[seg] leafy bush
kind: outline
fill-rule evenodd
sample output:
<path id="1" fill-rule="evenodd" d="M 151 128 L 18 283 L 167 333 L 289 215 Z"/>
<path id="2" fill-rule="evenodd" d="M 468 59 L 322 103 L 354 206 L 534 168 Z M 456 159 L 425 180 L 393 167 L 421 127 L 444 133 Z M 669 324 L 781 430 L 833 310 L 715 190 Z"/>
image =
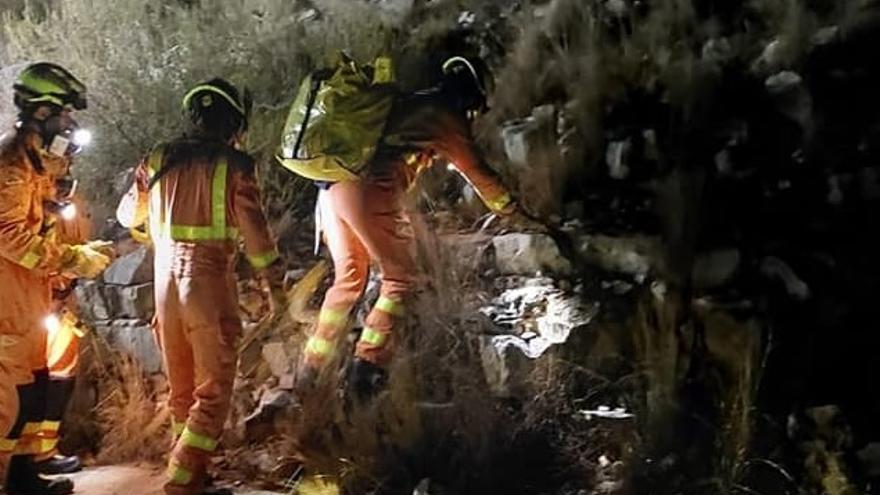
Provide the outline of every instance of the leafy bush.
<path id="1" fill-rule="evenodd" d="M 95 0 L 75 0 L 55 3 L 46 16 L 40 9 L 26 8 L 20 15 L 6 14 L 4 66 L 11 65 L 4 76 L 4 93 L 18 69 L 27 61 L 50 60 L 66 66 L 89 86 L 90 108 L 78 117 L 96 132 L 93 148 L 79 159 L 76 167 L 87 194 L 103 206 L 111 206 L 121 191 L 110 178 L 132 166 L 155 142 L 178 135 L 186 126 L 178 102 L 189 86 L 217 75 L 250 88 L 256 98 L 248 148 L 255 153 L 265 169 L 275 169 L 270 159 L 277 145 L 286 110 L 302 76 L 337 49 L 347 49 L 360 58 L 373 55 L 383 46 L 387 22 L 365 4 L 329 0 L 319 5 L 324 15 L 318 19 L 307 18 L 297 3 L 284 0 L 229 1 L 207 0 L 196 2 L 129 0 L 108 3 Z M 274 171 L 263 173 L 268 199 L 292 203 L 304 189 L 292 175 Z M 13 110 L 10 105 L 2 108 L 8 119 Z"/>

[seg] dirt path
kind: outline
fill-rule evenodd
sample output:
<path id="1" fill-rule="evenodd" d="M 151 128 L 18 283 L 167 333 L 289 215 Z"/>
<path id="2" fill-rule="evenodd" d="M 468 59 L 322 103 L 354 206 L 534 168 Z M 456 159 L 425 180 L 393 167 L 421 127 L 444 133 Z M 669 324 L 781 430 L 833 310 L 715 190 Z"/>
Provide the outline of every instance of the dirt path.
<path id="1" fill-rule="evenodd" d="M 159 466 L 137 465 L 127 465 L 125 466 L 105 466 L 88 468 L 71 476 L 76 486 L 75 495 L 162 495 L 163 469 Z M 282 495 L 273 492 L 259 491 L 243 489 L 236 489 L 236 495 Z"/>

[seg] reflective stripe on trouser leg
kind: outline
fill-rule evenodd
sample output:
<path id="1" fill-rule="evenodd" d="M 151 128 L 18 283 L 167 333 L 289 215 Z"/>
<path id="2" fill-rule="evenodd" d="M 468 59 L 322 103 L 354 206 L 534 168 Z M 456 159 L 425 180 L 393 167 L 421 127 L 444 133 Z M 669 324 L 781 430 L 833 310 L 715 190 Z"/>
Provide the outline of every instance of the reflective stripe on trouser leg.
<path id="1" fill-rule="evenodd" d="M 341 331 L 347 326 L 349 317 L 350 309 L 346 308 L 342 309 L 326 308 L 322 308 L 319 314 L 318 323 L 315 333 L 308 340 L 305 347 L 305 359 L 307 364 L 311 366 L 318 367 L 326 363 L 335 354 L 336 346 L 336 342 Z"/>
<path id="2" fill-rule="evenodd" d="M 181 436 L 184 431 L 186 425 L 185 421 L 178 421 L 172 418 L 171 428 L 171 432 L 173 437 L 175 441 Z"/>
<path id="3" fill-rule="evenodd" d="M 362 332 L 356 348 L 356 356 L 379 365 L 384 365 L 390 359 L 392 331 L 396 321 L 402 318 L 404 314 L 404 305 L 400 302 L 383 295 L 378 298 L 367 320 L 367 324 Z"/>
<path id="4" fill-rule="evenodd" d="M 216 438 L 196 432 L 185 426 L 177 442 L 168 465 L 167 474 L 170 483 L 174 485 L 189 485 L 196 480 L 196 474 L 204 471 L 205 458 L 216 450 L 219 442 Z"/>

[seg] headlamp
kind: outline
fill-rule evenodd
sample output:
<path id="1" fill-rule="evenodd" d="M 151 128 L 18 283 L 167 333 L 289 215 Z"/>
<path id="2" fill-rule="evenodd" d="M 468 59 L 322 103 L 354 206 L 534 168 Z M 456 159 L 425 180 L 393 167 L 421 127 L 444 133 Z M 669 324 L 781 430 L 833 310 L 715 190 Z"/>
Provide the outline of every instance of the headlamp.
<path id="1" fill-rule="evenodd" d="M 44 327 L 48 333 L 57 333 L 61 328 L 61 321 L 59 317 L 55 314 L 50 314 L 43 319 Z"/>
<path id="2" fill-rule="evenodd" d="M 69 221 L 73 220 L 77 214 L 77 210 L 76 205 L 72 203 L 68 203 L 62 207 L 59 213 L 60 217 L 64 220 Z"/>

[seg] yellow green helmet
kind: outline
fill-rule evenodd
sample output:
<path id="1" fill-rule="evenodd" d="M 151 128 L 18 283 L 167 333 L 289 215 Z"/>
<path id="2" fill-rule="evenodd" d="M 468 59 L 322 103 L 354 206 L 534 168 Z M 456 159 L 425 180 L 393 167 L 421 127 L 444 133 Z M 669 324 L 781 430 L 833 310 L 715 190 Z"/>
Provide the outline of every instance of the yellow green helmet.
<path id="1" fill-rule="evenodd" d="M 70 106 L 78 110 L 87 108 L 86 90 L 85 85 L 64 68 L 55 64 L 43 62 L 30 65 L 20 72 L 13 86 L 15 94 L 14 99 L 15 104 L 18 108 L 23 109 L 42 104 L 49 104 L 63 107 Z"/>

